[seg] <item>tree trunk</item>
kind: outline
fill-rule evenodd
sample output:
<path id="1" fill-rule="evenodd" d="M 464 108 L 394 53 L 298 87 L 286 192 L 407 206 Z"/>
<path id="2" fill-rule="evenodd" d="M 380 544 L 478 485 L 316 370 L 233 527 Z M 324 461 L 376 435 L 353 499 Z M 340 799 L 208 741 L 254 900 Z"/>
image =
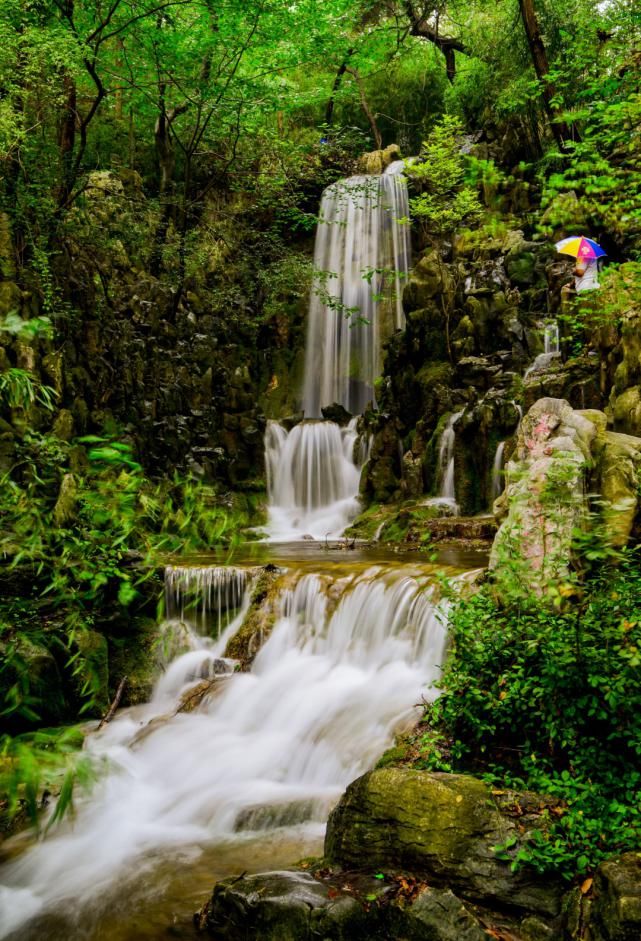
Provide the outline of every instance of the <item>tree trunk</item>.
<path id="1" fill-rule="evenodd" d="M 337 71 L 334 80 L 331 94 L 326 107 L 325 124 L 331 126 L 332 122 L 336 96 L 340 88 L 344 74 L 347 71 L 349 60 L 355 51 L 352 47 L 347 52 L 344 60 Z"/>
<path id="2" fill-rule="evenodd" d="M 578 140 L 578 135 L 574 127 L 570 127 L 560 116 L 561 112 L 554 100 L 555 96 L 555 87 L 549 80 L 549 63 L 545 46 L 541 33 L 534 5 L 534 0 L 519 0 L 520 11 L 534 67 L 537 77 L 542 84 L 544 106 L 556 141 L 562 151 L 566 150 L 567 141 Z"/>

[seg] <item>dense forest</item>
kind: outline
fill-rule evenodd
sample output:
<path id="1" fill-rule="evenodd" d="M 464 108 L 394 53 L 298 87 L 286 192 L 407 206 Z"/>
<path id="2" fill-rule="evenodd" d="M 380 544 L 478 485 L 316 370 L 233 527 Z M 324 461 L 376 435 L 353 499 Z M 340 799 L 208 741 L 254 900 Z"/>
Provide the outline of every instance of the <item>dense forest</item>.
<path id="1" fill-rule="evenodd" d="M 120 739 L 127 722 L 147 722 L 140 752 L 175 726 L 223 711 L 223 687 L 268 674 L 292 647 L 306 657 L 324 635 L 336 671 L 318 685 L 300 664 L 270 690 L 284 726 L 316 695 L 323 708 L 284 745 L 266 728 L 234 751 L 219 731 L 220 763 L 242 766 L 244 752 L 282 749 L 280 784 L 304 761 L 306 742 L 327 740 L 315 762 L 342 770 L 276 799 L 263 766 L 229 785 L 231 791 L 261 782 L 224 833 L 261 832 L 329 818 L 325 845 L 295 840 L 290 856 L 249 848 L 247 864 L 211 865 L 214 896 L 196 918 L 197 928 L 221 939 L 387 938 L 624 941 L 641 937 L 641 686 L 641 476 L 641 9 L 637 0 L 128 0 L 2 0 L 0 15 L 0 836 L 0 938 L 134 938 L 137 923 L 116 930 L 112 912 L 75 920 L 59 906 L 89 903 L 78 887 L 31 902 L 56 870 L 32 855 L 82 825 L 112 786 L 114 764 L 133 776 L 142 734 Z M 214 810 L 179 821 L 194 832 L 177 837 L 150 796 L 141 813 L 164 837 L 135 836 L 145 853 L 205 844 Z M 360 735 L 362 701 L 342 672 L 375 662 L 382 714 Z M 243 900 L 227 876 L 291 866 L 305 854 L 297 888 L 249 883 Z M 581 290 L 579 269 L 586 240 L 596 245 L 595 290 Z M 241 716 L 269 711 L 247 685 L 227 710 Z M 395 677 L 387 673 L 404 631 L 416 633 L 412 657 Z M 95 871 L 96 895 L 125 876 L 119 868 L 136 862 L 123 852 L 109 873 Z M 194 928 L 152 921 L 143 937 L 193 937 Z M 278 918 L 247 900 L 273 892 Z M 209 732 L 192 733 L 191 752 L 206 752 Z M 318 921 L 308 924 L 294 904 L 304 897 Z M 561 241 L 582 242 L 572 258 Z M 464 833 L 453 849 L 446 832 Z"/>

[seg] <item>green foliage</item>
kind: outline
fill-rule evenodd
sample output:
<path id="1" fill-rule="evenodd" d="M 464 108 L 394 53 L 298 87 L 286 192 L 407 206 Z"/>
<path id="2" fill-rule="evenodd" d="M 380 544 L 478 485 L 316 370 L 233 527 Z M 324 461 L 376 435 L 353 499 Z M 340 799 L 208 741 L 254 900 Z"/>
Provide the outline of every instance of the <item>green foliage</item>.
<path id="1" fill-rule="evenodd" d="M 56 391 L 52 388 L 44 385 L 35 377 L 25 370 L 18 368 L 10 368 L 0 374 L 0 403 L 11 408 L 18 408 L 27 409 L 36 402 L 48 411 L 54 411 L 57 395 Z"/>
<path id="2" fill-rule="evenodd" d="M 428 237 L 437 237 L 449 234 L 465 223 L 469 224 L 481 217 L 482 208 L 475 188 L 465 183 L 465 160 L 460 151 L 460 139 L 463 128 L 458 120 L 446 115 L 435 127 L 423 147 L 420 161 L 407 165 L 406 174 L 419 190 L 419 195 L 410 199 L 411 214 L 419 223 Z"/>
<path id="3" fill-rule="evenodd" d="M 428 712 L 432 738 L 425 742 L 424 766 L 485 773 L 495 785 L 530 789 L 559 798 L 564 806 L 550 819 L 548 828 L 514 858 L 515 865 L 527 864 L 541 871 L 557 871 L 567 878 L 592 868 L 609 855 L 637 847 L 641 832 L 641 739 L 639 671 L 641 664 L 641 583 L 636 552 L 623 553 L 614 566 L 606 564 L 613 552 L 583 535 L 583 554 L 592 571 L 583 588 L 574 582 L 558 585 L 553 606 L 523 595 L 505 608 L 496 601 L 490 584 L 468 599 L 455 601 L 450 615 L 453 649 L 440 683 L 442 695 Z"/>
<path id="4" fill-rule="evenodd" d="M 74 782 L 85 784 L 91 777 L 87 761 L 73 754 L 74 735 L 21 732 L 46 719 L 61 719 L 79 713 L 96 714 L 97 703 L 105 695 L 91 655 L 91 639 L 106 628 L 111 620 L 135 609 L 146 589 L 144 585 L 169 553 L 207 550 L 236 543 L 253 513 L 249 501 L 241 511 L 223 493 L 186 479 L 154 483 L 146 479 L 128 442 L 93 435 L 82 440 L 88 449 L 86 470 L 72 475 L 67 468 L 74 445 L 31 431 L 24 436 L 15 470 L 0 481 L 0 551 L 6 579 L 15 575 L 31 584 L 26 597 L 8 597 L 0 608 L 0 714 L 11 733 L 0 738 L 0 794 L 9 795 L 9 816 L 22 806 L 34 815 L 44 786 L 60 794 L 52 822 L 70 808 Z M 65 703 L 58 670 L 71 680 L 78 704 Z M 61 518 L 59 507 L 66 481 L 70 481 L 67 513 Z"/>

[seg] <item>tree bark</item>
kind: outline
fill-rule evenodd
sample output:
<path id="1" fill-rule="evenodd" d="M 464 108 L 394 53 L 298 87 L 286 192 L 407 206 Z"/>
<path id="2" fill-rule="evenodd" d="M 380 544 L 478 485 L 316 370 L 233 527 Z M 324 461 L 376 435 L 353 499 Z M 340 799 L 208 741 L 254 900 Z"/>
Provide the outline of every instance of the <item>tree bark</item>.
<path id="1" fill-rule="evenodd" d="M 468 55 L 469 53 L 462 41 L 456 38 L 440 34 L 437 27 L 433 26 L 425 15 L 416 11 L 411 0 L 407 0 L 404 4 L 406 14 L 410 22 L 410 34 L 425 39 L 433 44 L 443 53 L 446 63 L 446 74 L 451 84 L 455 79 L 456 69 L 455 53 L 459 52 Z"/>
<path id="2" fill-rule="evenodd" d="M 567 149 L 567 141 L 580 139 L 576 130 L 562 119 L 560 110 L 554 100 L 556 92 L 554 85 L 549 79 L 549 63 L 546 49 L 540 29 L 533 0 L 519 0 L 519 6 L 522 20 L 535 72 L 542 85 L 542 91 L 545 110 L 549 120 L 552 131 L 559 147 L 563 151 Z"/>
<path id="3" fill-rule="evenodd" d="M 356 69 L 347 67 L 347 71 L 354 77 L 359 91 L 361 106 L 370 124 L 375 144 L 375 149 L 380 150 L 382 147 L 382 137 L 376 121 L 376 117 L 370 108 L 366 98 L 361 77 Z"/>
<path id="4" fill-rule="evenodd" d="M 326 106 L 325 123 L 328 127 L 332 125 L 335 100 L 341 85 L 343 77 L 348 68 L 349 60 L 356 50 L 351 47 L 347 52 L 344 60 L 341 64 L 336 73 L 333 84 L 331 94 Z"/>

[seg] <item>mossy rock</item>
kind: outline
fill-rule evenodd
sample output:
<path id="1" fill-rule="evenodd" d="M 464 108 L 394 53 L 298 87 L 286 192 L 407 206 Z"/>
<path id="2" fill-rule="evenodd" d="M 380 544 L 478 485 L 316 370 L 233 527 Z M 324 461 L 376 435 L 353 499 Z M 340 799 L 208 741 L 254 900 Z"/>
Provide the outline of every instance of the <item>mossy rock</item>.
<path id="1" fill-rule="evenodd" d="M 156 620 L 151 618 L 137 618 L 130 623 L 130 628 L 126 636 L 108 637 L 110 673 L 110 697 L 114 696 L 118 686 L 123 677 L 127 678 L 121 702 L 122 706 L 133 705 L 148 702 L 151 697 L 155 683 L 161 671 L 158 661 L 159 627 Z"/>
<path id="2" fill-rule="evenodd" d="M 0 700 L 5 701 L 10 689 L 17 683 L 24 688 L 25 683 L 30 707 L 38 718 L 33 721 L 57 723 L 64 720 L 69 712 L 64 694 L 63 680 L 53 653 L 44 643 L 38 643 L 24 636 L 18 640 L 10 661 L 5 661 L 5 666 L 0 676 Z M 5 660 L 7 647 L 0 643 L 0 656 Z"/>
<path id="3" fill-rule="evenodd" d="M 92 700 L 92 709 L 85 714 L 96 717 L 104 715 L 108 709 L 110 701 L 109 692 L 109 669 L 108 646 L 106 637 L 96 631 L 84 631 L 77 636 L 76 645 L 79 658 L 76 663 L 80 662 L 81 666 L 79 674 L 74 677 L 75 692 L 79 700 L 84 699 L 88 693 Z"/>
<path id="4" fill-rule="evenodd" d="M 509 860 L 502 862 L 493 847 L 509 845 L 514 854 L 527 843 L 534 829 L 545 829 L 549 801 L 536 795 L 503 793 L 500 807 L 489 786 L 469 776 L 424 772 L 401 768 L 383 768 L 365 774 L 350 785 L 329 818 L 325 844 L 325 855 L 330 863 L 337 863 L 346 868 L 358 867 L 367 859 L 367 866 L 395 871 L 399 868 L 424 875 L 431 884 L 444 885 L 464 895 L 490 905 L 508 906 L 537 914 L 554 917 L 559 913 L 563 887 L 556 882 L 523 869 L 513 872 Z"/>
<path id="5" fill-rule="evenodd" d="M 242 670 L 249 670 L 257 653 L 270 635 L 280 612 L 280 598 L 282 582 L 287 576 L 287 572 L 272 565 L 263 567 L 254 587 L 248 610 L 240 628 L 227 644 L 224 656 L 238 661 Z"/>

